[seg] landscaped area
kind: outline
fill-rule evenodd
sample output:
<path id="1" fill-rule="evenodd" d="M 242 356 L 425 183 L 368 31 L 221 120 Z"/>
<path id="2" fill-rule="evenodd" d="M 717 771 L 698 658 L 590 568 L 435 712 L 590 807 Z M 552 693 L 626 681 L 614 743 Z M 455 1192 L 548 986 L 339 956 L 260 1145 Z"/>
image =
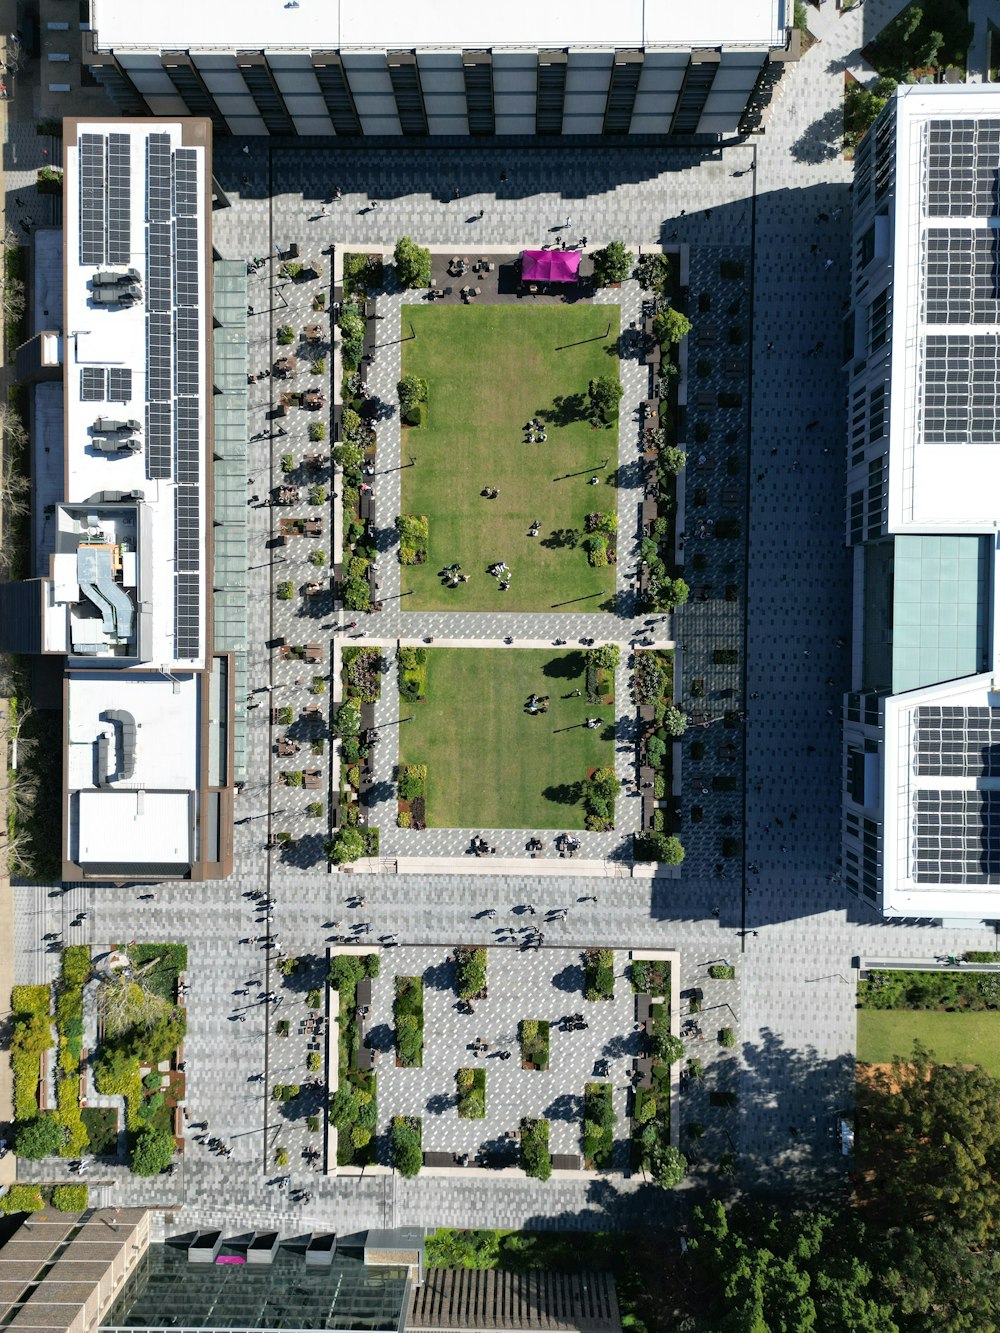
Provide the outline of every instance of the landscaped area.
<path id="1" fill-rule="evenodd" d="M 1000 1075 L 1000 1015 L 996 1012 L 944 1012 L 899 1010 L 895 1011 L 861 1010 L 858 1014 L 857 1059 L 864 1064 L 889 1064 L 895 1056 L 908 1057 L 916 1040 L 942 1063 L 978 1064 L 992 1074 Z"/>
<path id="2" fill-rule="evenodd" d="M 426 765 L 424 800 L 425 822 L 430 827 L 450 828 L 583 829 L 587 818 L 585 783 L 595 770 L 614 766 L 613 676 L 597 687 L 606 692 L 588 699 L 587 655 L 580 651 L 433 648 L 426 652 L 424 698 L 403 699 L 399 733 L 400 765 Z M 592 718 L 599 719 L 596 728 L 585 725 Z"/>
<path id="3" fill-rule="evenodd" d="M 541 610 L 573 604 L 573 610 L 598 609 L 611 601 L 615 588 L 614 565 L 587 550 L 587 514 L 611 513 L 617 521 L 617 424 L 596 430 L 587 418 L 589 381 L 617 372 L 618 306 L 583 303 L 576 305 L 407 306 L 403 310 L 403 329 L 414 334 L 403 344 L 403 373 L 421 378 L 428 388 L 420 425 L 403 427 L 401 451 L 402 513 L 427 517 L 426 560 L 402 570 L 402 589 L 408 610 Z M 487 569 L 504 561 L 512 574 L 507 592 Z M 451 587 L 440 571 L 457 563 L 469 580 Z M 525 424 L 535 421 L 546 438 L 527 443 Z M 483 496 L 482 491 L 498 490 L 496 498 Z M 537 536 L 528 535 L 537 521 Z"/>

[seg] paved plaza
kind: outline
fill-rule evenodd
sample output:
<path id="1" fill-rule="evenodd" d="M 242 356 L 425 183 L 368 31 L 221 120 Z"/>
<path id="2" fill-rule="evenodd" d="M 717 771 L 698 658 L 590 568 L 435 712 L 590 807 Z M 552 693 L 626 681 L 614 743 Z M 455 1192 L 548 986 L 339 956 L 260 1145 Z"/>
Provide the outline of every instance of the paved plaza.
<path id="1" fill-rule="evenodd" d="M 234 1144 L 234 1158 L 223 1163 L 189 1140 L 176 1178 L 142 1182 L 110 1167 L 100 1176 L 109 1201 L 162 1205 L 169 1233 L 204 1225 L 348 1230 L 405 1223 L 596 1229 L 673 1218 L 676 1198 L 720 1183 L 714 1167 L 723 1152 L 735 1152 L 738 1184 L 832 1190 L 844 1181 L 834 1117 L 853 1103 L 854 964 L 861 957 L 912 958 L 995 947 L 994 931 L 878 922 L 838 884 L 841 765 L 838 718 L 849 667 L 851 560 L 843 545 L 844 420 L 839 328 L 848 294 L 851 166 L 837 151 L 845 67 L 901 3 L 873 0 L 846 13 L 810 9 L 810 25 L 823 40 L 784 73 L 760 137 L 704 156 L 666 147 L 352 150 L 217 143 L 214 168 L 233 205 L 213 214 L 215 245 L 225 257 L 264 255 L 292 240 L 388 253 L 400 234 L 459 253 L 495 251 L 545 239 L 568 212 L 590 248 L 620 237 L 635 246 L 689 247 L 692 301 L 708 291 L 715 323 L 746 322 L 743 406 L 730 423 L 709 422 L 714 438 L 736 436 L 692 468 L 686 525 L 687 554 L 705 556 L 696 581 L 710 588 L 669 626 L 685 682 L 704 680 L 706 725 L 685 737 L 682 839 L 688 852 L 681 878 L 587 880 L 519 874 L 487 880 L 464 858 L 451 875 L 331 873 L 320 847 L 327 828 L 306 833 L 305 794 L 277 788 L 271 703 L 312 706 L 311 674 L 270 652 L 280 612 L 272 595 L 271 510 L 251 507 L 251 687 L 274 687 L 251 717 L 248 785 L 240 798 L 234 873 L 226 883 L 160 885 L 149 902 L 127 887 L 16 887 L 17 981 L 47 980 L 59 964 L 43 937 L 55 929 L 68 941 L 181 940 L 189 945 L 189 1034 L 185 1048 L 191 1117 Z M 276 1016 L 305 1011 L 292 989 L 276 1013 L 254 1003 L 239 1023 L 234 993 L 253 981 L 284 991 L 268 952 L 237 943 L 256 930 L 247 891 L 267 886 L 277 900 L 275 927 L 287 952 L 322 960 L 331 937 L 371 921 L 371 938 L 395 935 L 376 994 L 384 1015 L 392 972 L 436 966 L 457 942 L 493 944 L 495 924 L 482 913 L 523 903 L 571 908 L 530 961 L 544 981 L 517 982 L 518 955 L 490 950 L 499 984 L 495 1012 L 458 1019 L 449 990 L 427 990 L 428 1067 L 380 1073 L 380 1115 L 423 1106 L 425 1146 L 451 1148 L 468 1128 L 449 1108 L 431 1117 L 426 1101 L 448 1094 L 468 1036 L 506 1040 L 518 1018 L 594 1009 L 551 983 L 587 947 L 678 949 L 680 989 L 702 988 L 705 1012 L 725 1006 L 739 1039 L 734 1053 L 707 1058 L 705 1084 L 683 1094 L 680 1119 L 704 1123 L 685 1190 L 667 1196 L 639 1177 L 539 1181 L 447 1175 L 325 1177 L 295 1153 L 288 1170 L 313 1201 L 297 1206 L 271 1184 L 273 1148 L 287 1132 L 268 1090 L 300 1066 L 301 1054 L 274 1034 Z M 391 658 L 397 638 L 536 642 L 629 636 L 631 627 L 585 614 L 421 615 L 416 625 L 391 607 L 361 642 L 378 642 Z M 512 1128 L 525 1080 L 550 1078 L 555 1091 L 534 1093 L 541 1108 L 576 1088 L 601 1044 L 613 1041 L 626 1000 L 623 991 L 586 1033 L 554 1034 L 550 1076 L 486 1062 L 488 1115 L 462 1143 Z M 698 535 L 698 515 L 719 516 L 724 488 L 742 489 L 745 539 L 725 542 Z M 255 490 L 277 483 L 282 442 L 263 437 L 250 443 Z M 265 853 L 268 832 L 295 818 L 311 840 L 298 860 Z M 271 313 L 251 318 L 251 367 L 268 365 L 272 347 Z M 274 381 L 250 387 L 253 432 L 266 430 Z M 743 258 L 747 274 L 731 296 L 722 289 L 720 261 Z M 384 677 L 379 727 L 385 732 L 399 703 L 391 671 Z M 713 648 L 736 638 L 742 648 L 738 669 L 715 667 Z M 40 165 L 24 151 L 7 183 L 22 189 Z M 724 958 L 736 964 L 737 981 L 711 983 L 706 968 Z M 335 218 L 310 221 L 335 187 L 342 191 Z M 690 1056 L 705 1057 L 714 1023 L 688 1041 Z M 709 1106 L 711 1088 L 738 1092 L 732 1109 Z M 571 1139 L 573 1121 L 553 1117 L 554 1147 Z M 273 305 L 264 276 L 250 299 L 262 313 Z M 19 1165 L 23 1176 L 52 1178 L 49 1163 Z M 714 791 L 712 776 L 736 774 L 736 792 Z M 287 577 L 309 575 L 304 542 Z M 427 838 L 416 854 L 446 853 L 445 839 Z M 745 725 L 728 730 L 722 710 L 746 712 Z M 723 856 L 722 839 L 736 836 L 740 854 Z M 304 412 L 293 445 L 306 453 Z M 297 642 L 338 639 L 312 629 Z M 743 451 L 738 478 L 727 460 Z M 359 886 L 366 904 L 347 905 Z M 625 667 L 615 691 L 627 697 Z"/>

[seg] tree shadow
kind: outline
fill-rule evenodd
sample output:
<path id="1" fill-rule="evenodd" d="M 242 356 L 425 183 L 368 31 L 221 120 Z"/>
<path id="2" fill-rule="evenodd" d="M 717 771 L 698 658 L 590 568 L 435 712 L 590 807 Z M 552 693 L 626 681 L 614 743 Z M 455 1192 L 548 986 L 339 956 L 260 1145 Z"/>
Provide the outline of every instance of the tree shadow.
<path id="1" fill-rule="evenodd" d="M 798 162 L 816 164 L 830 161 L 838 157 L 842 150 L 843 128 L 843 107 L 833 107 L 811 125 L 790 147 L 791 156 Z"/>
<path id="2" fill-rule="evenodd" d="M 425 1105 L 428 1113 L 434 1115 L 444 1114 L 454 1109 L 457 1105 L 457 1094 L 438 1092 L 428 1097 Z"/>
<path id="3" fill-rule="evenodd" d="M 581 1095 L 567 1093 L 557 1096 L 545 1109 L 542 1115 L 551 1120 L 573 1121 L 581 1119 L 583 1108 L 583 1099 Z"/>
<path id="4" fill-rule="evenodd" d="M 294 866 L 298 868 L 309 868 L 327 860 L 324 848 L 324 837 L 319 834 L 309 834 L 299 838 L 295 843 L 282 844 L 281 853 L 282 864 Z"/>
<path id="5" fill-rule="evenodd" d="M 386 803 L 395 798 L 396 787 L 390 781 L 381 780 L 371 786 L 365 794 L 363 803 L 370 809 L 381 803 Z"/>
<path id="6" fill-rule="evenodd" d="M 424 970 L 423 975 L 425 987 L 436 990 L 445 991 L 454 989 L 456 982 L 456 968 L 454 963 L 443 960 L 442 962 L 433 964 Z"/>
<path id="7" fill-rule="evenodd" d="M 577 805 L 582 798 L 583 792 L 583 782 L 576 782 L 549 786 L 543 789 L 542 794 L 545 799 L 556 804 L 567 805 Z"/>
<path id="8" fill-rule="evenodd" d="M 393 1052 L 395 1045 L 394 1029 L 387 1023 L 380 1023 L 366 1030 L 366 1045 L 371 1049 L 386 1053 Z"/>
<path id="9" fill-rule="evenodd" d="M 607 1058 L 614 1059 L 638 1055 L 644 1046 L 642 1033 L 631 1032 L 627 1034 L 617 1034 L 609 1039 L 602 1048 L 602 1055 Z"/>
<path id="10" fill-rule="evenodd" d="M 552 977 L 552 984 L 555 988 L 568 993 L 576 993 L 582 996 L 584 981 L 584 968 L 578 964 L 569 964 Z"/>
<path id="11" fill-rule="evenodd" d="M 322 988 L 327 968 L 326 961 L 315 954 L 298 955 L 296 969 L 281 979 L 282 988 L 290 992 L 304 994 L 311 990 Z"/>
<path id="12" fill-rule="evenodd" d="M 548 549 L 556 549 L 575 548 L 579 541 L 581 534 L 579 530 L 571 528 L 555 529 L 547 537 L 540 539 L 540 545 Z"/>
<path id="13" fill-rule="evenodd" d="M 586 395 L 582 393 L 556 397 L 551 407 L 547 408 L 536 409 L 536 418 L 544 423 L 562 426 L 587 418 L 587 400 Z"/>
<path id="14" fill-rule="evenodd" d="M 573 650 L 550 659 L 542 666 L 542 674 L 550 679 L 577 680 L 585 671 L 585 661 L 584 654 L 578 650 Z"/>

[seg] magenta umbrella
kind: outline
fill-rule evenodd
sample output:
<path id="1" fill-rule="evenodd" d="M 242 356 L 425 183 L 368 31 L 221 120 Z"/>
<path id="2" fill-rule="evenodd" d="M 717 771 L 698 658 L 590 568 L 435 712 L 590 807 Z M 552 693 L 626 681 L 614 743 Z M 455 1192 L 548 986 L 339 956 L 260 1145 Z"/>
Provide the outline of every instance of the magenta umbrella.
<path id="1" fill-rule="evenodd" d="M 582 254 L 577 251 L 524 250 L 522 254 L 521 276 L 523 281 L 534 282 L 573 282 L 577 280 Z"/>

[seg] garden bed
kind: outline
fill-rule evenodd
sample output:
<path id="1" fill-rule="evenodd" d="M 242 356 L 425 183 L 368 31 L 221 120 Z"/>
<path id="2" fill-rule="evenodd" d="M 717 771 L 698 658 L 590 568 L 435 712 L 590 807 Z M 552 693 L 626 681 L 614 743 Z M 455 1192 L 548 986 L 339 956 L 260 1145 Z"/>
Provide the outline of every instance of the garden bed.
<path id="1" fill-rule="evenodd" d="M 1000 1007 L 1000 974 L 964 972 L 957 969 L 945 971 L 872 970 L 857 985 L 857 1004 L 860 1009 L 966 1011 L 996 1010 Z"/>
<path id="2" fill-rule="evenodd" d="M 630 965 L 630 979 L 634 993 L 645 994 L 663 999 L 665 1008 L 669 1011 L 671 988 L 671 970 L 669 961 L 661 959 L 652 960 L 633 958 Z"/>
<path id="3" fill-rule="evenodd" d="M 485 1069 L 476 1069 L 462 1068 L 457 1071 L 456 1077 L 458 1114 L 461 1118 L 476 1119 L 486 1119 L 486 1088 L 487 1078 Z"/>
<path id="4" fill-rule="evenodd" d="M 395 1028 L 396 1066 L 418 1068 L 422 1066 L 424 1025 L 423 994 L 424 983 L 422 977 L 406 976 L 397 976 L 395 980 L 395 994 L 393 1011 Z"/>
<path id="5" fill-rule="evenodd" d="M 587 949 L 582 956 L 584 967 L 584 998 L 591 1001 L 610 1000 L 614 998 L 614 955 L 611 949 Z"/>
<path id="6" fill-rule="evenodd" d="M 462 946 L 455 949 L 456 973 L 456 988 L 460 998 L 466 1000 L 486 999 L 488 994 L 487 977 L 487 950 L 480 946 Z"/>
<path id="7" fill-rule="evenodd" d="M 545 1119 L 532 1119 L 526 1118 L 521 1120 L 520 1155 L 520 1163 L 527 1176 L 545 1181 L 551 1177 L 552 1163 L 549 1148 L 549 1121 Z"/>
<path id="8" fill-rule="evenodd" d="M 603 1081 L 585 1084 L 584 1097 L 583 1153 L 587 1168 L 599 1170 L 610 1168 L 612 1164 L 616 1118 L 613 1106 L 612 1085 Z"/>
<path id="9" fill-rule="evenodd" d="M 338 1130 L 337 1149 L 337 1165 L 364 1166 L 375 1162 L 375 1137 L 377 1121 L 377 1082 L 375 1072 L 357 1069 L 360 1041 L 357 1019 L 357 984 L 364 977 L 375 978 L 379 972 L 380 960 L 377 954 L 360 955 L 344 954 L 332 958 L 328 975 L 329 985 L 339 993 L 338 1089 L 330 1099 L 329 1118 Z"/>
<path id="10" fill-rule="evenodd" d="M 550 1049 L 550 1023 L 544 1020 L 522 1019 L 519 1025 L 519 1041 L 521 1053 L 521 1069 L 544 1071 L 549 1069 Z"/>

